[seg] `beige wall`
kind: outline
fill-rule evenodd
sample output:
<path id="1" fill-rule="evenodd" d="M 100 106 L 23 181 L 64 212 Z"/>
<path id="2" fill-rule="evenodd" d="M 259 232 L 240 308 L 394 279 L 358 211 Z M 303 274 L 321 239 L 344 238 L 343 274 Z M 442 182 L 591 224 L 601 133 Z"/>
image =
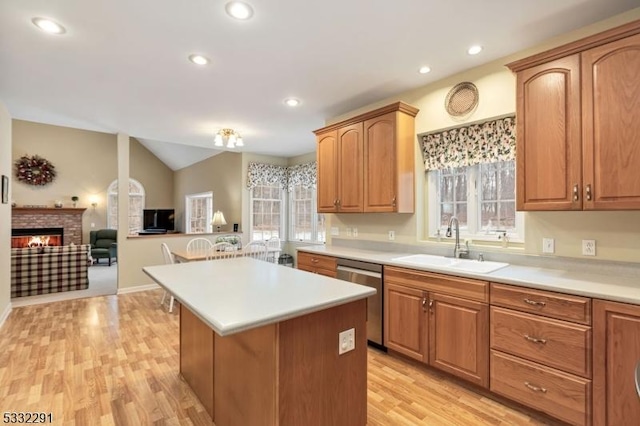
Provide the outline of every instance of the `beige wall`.
<path id="1" fill-rule="evenodd" d="M 327 121 L 329 124 L 400 99 L 419 108 L 420 112 L 416 118 L 416 134 L 515 112 L 515 77 L 503 64 L 640 18 L 640 7 L 629 12 L 549 41 L 543 45 L 498 61 L 466 71 L 426 86 L 363 107 Z M 640 261 L 640 211 L 624 212 L 541 212 L 525 214 L 525 245 L 513 245 L 506 250 L 541 255 L 541 241 L 542 237 L 555 238 L 557 256 L 581 257 L 581 239 L 593 239 L 597 241 L 597 258 L 636 262 Z M 420 154 L 416 143 L 416 167 L 418 171 L 416 182 L 416 213 L 412 215 L 392 214 L 342 214 L 328 215 L 327 227 L 339 227 L 341 238 L 345 238 L 346 227 L 358 227 L 358 240 L 387 241 L 389 229 L 396 231 L 396 242 L 419 245 L 446 244 L 426 241 L 426 198 L 427 192 L 424 169 L 420 161 Z M 458 121 L 448 116 L 443 106 L 447 92 L 454 85 L 463 81 L 471 81 L 478 87 L 480 101 L 477 109 L 462 121 Z M 486 250 L 504 250 L 498 247 Z"/>
<path id="2" fill-rule="evenodd" d="M 185 229 L 185 195 L 194 194 L 213 191 L 213 211 L 219 210 L 223 212 L 227 225 L 222 227 L 220 231 L 233 231 L 233 223 L 238 223 L 242 231 L 242 192 L 243 188 L 242 161 L 242 154 L 233 152 L 224 152 L 192 165 L 176 171 L 174 175 L 174 182 L 175 188 L 174 203 L 176 210 L 176 224 L 183 233 Z"/>
<path id="3" fill-rule="evenodd" d="M 145 208 L 174 208 L 174 172 L 137 140 L 131 137 L 130 148 L 130 177 L 140 182 L 143 186 L 145 190 Z"/>
<path id="4" fill-rule="evenodd" d="M 3 323 L 10 310 L 10 283 L 11 279 L 10 270 L 10 244 L 11 216 L 11 207 L 10 202 L 6 204 L 0 204 L 0 325 Z M 0 175 L 8 176 L 11 182 L 13 180 L 12 171 L 11 153 L 12 139 L 12 121 L 8 111 L 2 102 L 0 102 Z M 11 198 L 11 193 L 9 193 L 9 201 Z"/>

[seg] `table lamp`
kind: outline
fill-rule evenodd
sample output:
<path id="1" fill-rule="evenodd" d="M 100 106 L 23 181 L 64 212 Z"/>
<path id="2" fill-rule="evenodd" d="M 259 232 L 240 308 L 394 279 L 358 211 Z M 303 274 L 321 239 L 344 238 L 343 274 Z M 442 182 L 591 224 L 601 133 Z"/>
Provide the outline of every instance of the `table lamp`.
<path id="1" fill-rule="evenodd" d="M 213 226 L 217 226 L 217 231 L 220 232 L 220 229 L 222 225 L 226 225 L 227 223 L 222 212 L 218 210 L 214 213 L 213 218 L 211 223 Z"/>

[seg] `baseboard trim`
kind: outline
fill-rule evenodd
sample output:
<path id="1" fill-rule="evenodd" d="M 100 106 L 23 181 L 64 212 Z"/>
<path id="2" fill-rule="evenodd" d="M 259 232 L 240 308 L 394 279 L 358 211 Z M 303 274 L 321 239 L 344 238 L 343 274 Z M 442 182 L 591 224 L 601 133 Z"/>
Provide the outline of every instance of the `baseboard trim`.
<path id="1" fill-rule="evenodd" d="M 131 287 L 122 288 L 118 288 L 117 292 L 117 296 L 118 295 L 143 291 L 153 290 L 161 288 L 158 284 L 146 284 L 148 285 L 143 285 Z"/>
<path id="2" fill-rule="evenodd" d="M 9 303 L 4 311 L 0 317 L 0 329 L 4 324 L 4 323 L 9 316 L 12 310 L 12 305 L 10 301 Z"/>

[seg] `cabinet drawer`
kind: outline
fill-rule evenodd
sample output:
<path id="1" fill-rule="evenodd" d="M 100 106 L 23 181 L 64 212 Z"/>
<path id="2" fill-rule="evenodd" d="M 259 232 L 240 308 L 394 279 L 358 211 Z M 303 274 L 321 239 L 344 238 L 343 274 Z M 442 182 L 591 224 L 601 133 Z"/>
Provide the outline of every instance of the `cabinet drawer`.
<path id="1" fill-rule="evenodd" d="M 528 406 L 539 410 L 573 425 L 590 425 L 591 380 L 582 378 L 518 358 L 491 350 L 491 391 L 502 395 Z"/>
<path id="2" fill-rule="evenodd" d="M 384 275 L 385 283 L 388 282 L 442 294 L 461 297 L 467 299 L 474 300 L 487 303 L 489 299 L 488 294 L 489 287 L 487 282 L 483 281 L 453 276 L 439 274 L 397 267 L 385 266 L 384 271 Z"/>
<path id="3" fill-rule="evenodd" d="M 298 268 L 301 269 L 309 270 L 309 266 L 314 269 L 325 269 L 331 271 L 336 271 L 336 258 L 327 256 L 307 253 L 302 252 L 298 252 Z M 308 267 L 303 269 L 302 266 Z"/>
<path id="4" fill-rule="evenodd" d="M 540 290 L 536 290 L 493 283 L 491 285 L 490 305 L 496 305 L 506 307 L 559 319 L 576 322 L 588 325 L 591 325 L 591 299 L 577 296 L 568 295 Z"/>
<path id="5" fill-rule="evenodd" d="M 592 335 L 590 327 L 500 308 L 492 307 L 490 317 L 490 338 L 491 348 L 515 355 L 591 379 L 591 339 Z"/>

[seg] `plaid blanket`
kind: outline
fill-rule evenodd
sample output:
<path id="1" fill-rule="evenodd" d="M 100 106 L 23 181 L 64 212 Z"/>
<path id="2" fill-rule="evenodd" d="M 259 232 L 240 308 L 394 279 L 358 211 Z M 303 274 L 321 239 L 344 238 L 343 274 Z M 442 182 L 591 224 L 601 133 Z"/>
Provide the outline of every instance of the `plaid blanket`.
<path id="1" fill-rule="evenodd" d="M 90 245 L 70 245 L 66 246 L 52 246 L 32 248 L 13 248 L 11 252 L 11 298 L 75 290 L 87 289 L 89 285 L 88 273 Z"/>

